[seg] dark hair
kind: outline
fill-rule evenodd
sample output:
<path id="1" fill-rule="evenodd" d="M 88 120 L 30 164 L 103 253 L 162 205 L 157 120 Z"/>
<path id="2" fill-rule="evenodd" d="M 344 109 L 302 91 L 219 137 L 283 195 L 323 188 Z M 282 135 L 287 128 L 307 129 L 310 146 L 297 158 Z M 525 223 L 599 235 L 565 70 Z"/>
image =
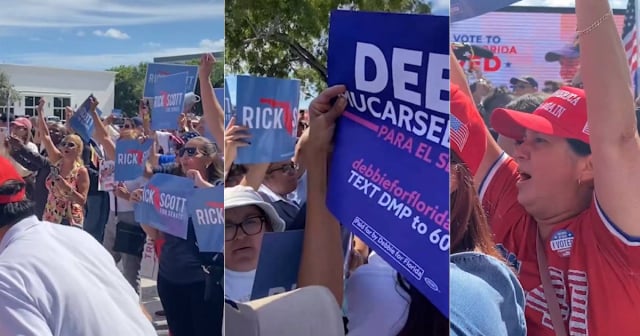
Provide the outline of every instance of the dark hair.
<path id="1" fill-rule="evenodd" d="M 413 336 L 417 335 L 424 336 L 437 336 L 449 334 L 449 319 L 442 314 L 427 298 L 414 287 L 407 284 L 403 277 L 397 272 L 397 280 L 398 286 L 408 293 L 410 297 L 410 302 L 408 316 L 405 324 L 397 336 Z"/>
<path id="2" fill-rule="evenodd" d="M 544 93 L 532 93 L 523 95 L 513 100 L 506 105 L 505 108 L 521 112 L 532 113 L 537 109 L 539 105 L 550 96 Z"/>
<path id="3" fill-rule="evenodd" d="M 590 145 L 580 140 L 574 139 L 566 139 L 572 151 L 573 152 L 580 157 L 585 157 L 591 154 L 591 150 Z"/>
<path id="4" fill-rule="evenodd" d="M 0 204 L 0 227 L 12 225 L 22 220 L 35 214 L 34 205 L 32 201 L 26 199 L 21 201 L 4 204 Z M 11 180 L 0 186 L 0 195 L 5 196 L 10 196 L 16 194 L 25 188 L 25 183 L 15 180 Z"/>
<path id="5" fill-rule="evenodd" d="M 226 177 L 225 184 L 233 182 L 237 179 L 241 179 L 247 172 L 248 171 L 246 167 L 246 166 L 238 164 L 233 163 L 230 168 L 228 172 Z"/>
<path id="6" fill-rule="evenodd" d="M 496 108 L 500 108 L 504 107 L 511 102 L 514 98 L 511 92 L 509 92 L 508 88 L 503 86 L 495 88 L 493 92 L 482 101 L 483 115 L 486 125 L 490 125 L 489 120 L 492 113 Z"/>
<path id="7" fill-rule="evenodd" d="M 212 142 L 208 139 L 204 137 L 199 136 L 189 140 L 197 140 L 198 142 L 197 148 L 201 151 L 203 155 L 211 157 L 213 160 L 212 164 L 207 168 L 208 178 L 208 182 L 212 183 L 218 180 L 223 178 L 224 174 L 224 163 L 220 156 L 218 155 L 217 146 Z M 178 176 L 184 176 L 180 164 L 176 163 L 172 168 L 169 173 L 170 174 Z M 178 159 L 177 155 L 175 159 Z"/>
<path id="8" fill-rule="evenodd" d="M 451 166 L 450 174 L 456 178 L 458 183 L 457 189 L 450 194 L 450 206 L 451 210 L 450 217 L 452 239 L 451 240 L 450 252 L 453 253 L 476 251 L 492 256 L 503 261 L 503 258 L 496 249 L 489 226 L 476 189 L 473 183 L 473 178 L 471 173 L 462 160 L 457 156 L 455 152 L 450 152 Z"/>

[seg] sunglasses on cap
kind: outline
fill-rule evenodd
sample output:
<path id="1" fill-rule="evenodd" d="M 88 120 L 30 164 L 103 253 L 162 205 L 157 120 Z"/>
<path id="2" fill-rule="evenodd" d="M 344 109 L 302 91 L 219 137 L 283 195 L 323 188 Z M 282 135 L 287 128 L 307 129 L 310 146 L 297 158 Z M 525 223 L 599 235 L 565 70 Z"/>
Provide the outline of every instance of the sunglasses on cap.
<path id="1" fill-rule="evenodd" d="M 197 148 L 193 147 L 183 147 L 179 149 L 178 153 L 178 157 L 182 157 L 186 153 L 188 157 L 192 157 L 196 156 L 199 152 Z"/>

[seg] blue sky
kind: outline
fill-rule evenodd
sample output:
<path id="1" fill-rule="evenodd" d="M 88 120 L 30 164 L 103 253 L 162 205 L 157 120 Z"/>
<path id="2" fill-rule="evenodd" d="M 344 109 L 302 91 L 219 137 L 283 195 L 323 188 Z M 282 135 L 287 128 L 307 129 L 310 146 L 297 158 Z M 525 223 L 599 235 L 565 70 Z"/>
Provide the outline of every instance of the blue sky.
<path id="1" fill-rule="evenodd" d="M 88 70 L 103 70 L 112 66 L 134 64 L 145 61 L 152 61 L 153 57 L 200 53 L 208 51 L 222 51 L 224 47 L 224 0 L 35 0 L 25 1 L 0 0 L 0 63 L 24 64 Z"/>

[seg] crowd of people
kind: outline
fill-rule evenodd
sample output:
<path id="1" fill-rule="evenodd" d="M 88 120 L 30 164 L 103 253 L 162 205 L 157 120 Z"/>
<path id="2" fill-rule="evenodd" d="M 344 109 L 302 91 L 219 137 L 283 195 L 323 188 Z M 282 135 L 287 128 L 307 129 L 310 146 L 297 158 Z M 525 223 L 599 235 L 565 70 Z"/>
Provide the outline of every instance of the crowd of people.
<path id="1" fill-rule="evenodd" d="M 0 147 L 0 335 L 156 335 L 149 314 L 139 302 L 143 244 L 153 244 L 159 262 L 157 288 L 172 336 L 209 335 L 346 335 L 350 336 L 469 335 L 636 335 L 640 330 L 635 323 L 640 314 L 640 226 L 638 222 L 636 172 L 640 167 L 639 109 L 635 105 L 627 58 L 607 0 L 577 0 L 576 5 L 580 69 L 569 82 L 545 81 L 541 89 L 536 77 L 511 78 L 511 90 L 494 86 L 479 74 L 463 70 L 452 45 L 450 55 L 450 119 L 463 126 L 450 130 L 466 140 L 450 142 L 450 309 L 448 317 L 379 254 L 341 224 L 327 207 L 329 176 L 337 120 L 348 106 L 344 84 L 325 88 L 298 117 L 294 155 L 272 162 L 238 164 L 238 152 L 253 143 L 250 129 L 231 117 L 225 128 L 225 116 L 209 79 L 216 61 L 211 54 L 202 55 L 198 71 L 203 118 L 193 118 L 186 107 L 172 130 L 152 130 L 150 107 L 141 99 L 137 116 L 120 122 L 98 114 L 99 101 L 92 97 L 89 111 L 95 127 L 90 141 L 84 141 L 70 125 L 46 120 L 41 99 L 35 117 L 10 119 L 10 133 Z M 145 198 L 145 186 L 157 173 L 189 178 L 196 188 L 224 188 L 224 244 L 222 253 L 201 251 L 192 217 L 188 219 L 186 238 L 174 236 L 136 219 L 135 209 Z M 295 265 L 297 276 L 294 288 L 256 298 L 256 282 L 264 267 L 263 243 L 269 236 L 297 232 L 303 237 Z M 115 161 L 119 140 L 153 141 L 140 176 L 105 189 L 105 163 Z M 143 240 L 121 243 L 137 234 Z M 67 121 L 76 112 L 67 107 Z"/>
<path id="2" fill-rule="evenodd" d="M 211 188 L 223 183 L 223 155 L 220 145 L 224 137 L 224 114 L 209 79 L 216 62 L 212 55 L 206 54 L 201 57 L 198 73 L 203 117 L 193 117 L 194 103 L 185 107 L 174 129 L 153 130 L 151 126 L 153 109 L 141 98 L 136 116 L 118 121 L 113 115 L 103 118 L 98 114 L 99 102 L 91 97 L 89 110 L 94 126 L 90 141 L 84 141 L 69 121 L 75 112 L 67 106 L 65 122 L 47 122 L 43 112 L 44 100 L 40 100 L 35 118 L 20 117 L 8 120 L 10 133 L 0 147 L 2 158 L 0 243 L 0 335 L 157 335 L 148 314 L 141 305 L 140 271 L 144 244 L 153 244 L 158 261 L 157 290 L 164 310 L 156 313 L 166 316 L 171 336 L 214 335 L 222 331 L 222 278 L 213 269 L 222 267 L 222 255 L 200 252 L 190 217 L 186 239 L 169 235 L 135 219 L 134 209 L 140 200 L 145 185 L 154 174 L 168 174 L 190 178 L 197 188 Z M 104 169 L 116 160 L 116 147 L 120 140 L 154 141 L 149 154 L 144 156 L 144 173 L 136 179 L 113 182 L 111 188 L 105 187 L 107 179 L 113 180 L 114 170 Z"/>

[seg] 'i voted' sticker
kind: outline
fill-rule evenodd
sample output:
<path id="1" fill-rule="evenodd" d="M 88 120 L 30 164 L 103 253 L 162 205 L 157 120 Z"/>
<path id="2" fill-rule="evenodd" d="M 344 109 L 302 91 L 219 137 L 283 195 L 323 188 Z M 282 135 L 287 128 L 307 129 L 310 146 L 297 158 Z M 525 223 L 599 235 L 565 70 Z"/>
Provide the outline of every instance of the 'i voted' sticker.
<path id="1" fill-rule="evenodd" d="M 563 257 L 567 257 L 571 254 L 571 250 L 573 243 L 574 238 L 574 234 L 567 230 L 558 230 L 552 237 L 550 243 L 551 249 L 558 254 Z"/>

